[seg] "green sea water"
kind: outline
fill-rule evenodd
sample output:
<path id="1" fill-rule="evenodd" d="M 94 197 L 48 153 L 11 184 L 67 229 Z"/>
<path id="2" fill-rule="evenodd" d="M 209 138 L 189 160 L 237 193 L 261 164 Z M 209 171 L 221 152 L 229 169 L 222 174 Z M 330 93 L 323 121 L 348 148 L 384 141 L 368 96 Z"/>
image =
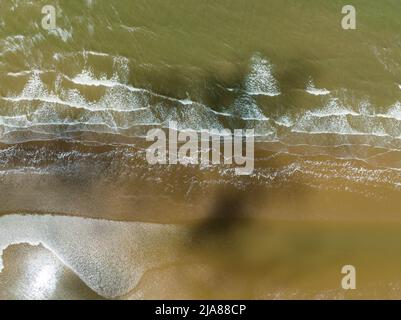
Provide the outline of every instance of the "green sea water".
<path id="1" fill-rule="evenodd" d="M 190 297 L 269 297 L 344 298 L 337 277 L 342 264 L 353 263 L 360 265 L 366 281 L 363 291 L 350 297 L 399 296 L 398 241 L 401 175 L 401 3 L 396 0 L 355 0 L 356 30 L 342 29 L 343 8 L 349 2 L 336 0 L 85 0 L 0 0 L 0 216 L 20 230 L 19 238 L 26 239 L 25 219 L 34 221 L 37 228 L 27 230 L 38 238 L 43 238 L 71 259 L 81 280 L 97 289 L 100 284 L 92 282 L 91 266 L 98 264 L 104 273 L 110 275 L 109 263 L 120 272 L 114 275 L 118 281 L 132 276 L 106 259 L 83 260 L 83 265 L 73 260 L 82 253 L 78 250 L 64 249 L 62 241 L 52 244 L 57 235 L 48 234 L 42 215 L 73 216 L 82 218 L 77 226 L 88 224 L 88 232 L 99 235 L 87 218 L 101 219 L 101 229 L 113 239 L 109 248 L 106 240 L 102 247 L 106 253 L 125 242 L 136 248 L 127 237 L 115 237 L 119 232 L 110 221 L 183 224 L 195 240 L 183 246 L 189 263 L 203 261 L 198 274 L 178 263 L 178 281 L 164 275 L 174 271 L 152 272 L 139 286 L 151 297 L 174 297 L 174 284 Z M 205 130 L 253 129 L 255 136 L 255 170 L 251 175 L 238 177 L 225 165 L 150 165 L 143 156 L 148 143 L 143 139 L 150 128 L 168 128 L 173 121 L 179 129 Z M 10 266 L 0 277 L 0 287 L 19 288 L 23 277 L 25 296 L 33 296 L 29 266 L 15 273 Z M 143 237 L 144 260 L 163 249 L 162 243 Z M 44 5 L 55 6 L 55 27 L 51 30 L 43 29 Z M 28 263 L 36 253 L 19 254 L 11 249 L 9 261 Z M 86 287 L 66 271 L 58 279 L 67 286 Z M 134 288 L 113 288 L 102 289 L 138 297 Z M 73 218 L 60 218 L 72 231 L 65 238 L 75 240 Z M 227 276 L 224 287 L 216 288 L 210 278 Z M 167 281 L 162 294 L 151 285 L 161 279 Z M 1 239 L 4 247 L 17 242 L 11 235 Z M 37 247 L 37 254 L 49 260 L 56 259 Z M 18 297 L 18 289 L 8 289 L 7 296 Z M 389 271 L 381 284 L 382 265 Z M 181 279 L 182 266 L 189 278 Z M 63 297 L 64 291 L 56 291 L 55 297 Z M 231 263 L 239 259 L 238 270 Z M 20 219 L 20 213 L 33 216 Z"/>
<path id="2" fill-rule="evenodd" d="M 289 110 L 311 109 L 320 103 L 302 94 L 308 81 L 312 78 L 316 86 L 326 88 L 331 91 L 343 91 L 351 101 L 351 107 L 357 108 L 353 99 L 368 99 L 377 111 L 387 107 L 399 99 L 400 67 L 400 37 L 401 23 L 399 18 L 401 7 L 399 1 L 353 1 L 357 14 L 357 30 L 343 30 L 341 26 L 342 15 L 341 8 L 348 3 L 344 1 L 268 1 L 264 0 L 196 1 L 54 1 L 57 15 L 57 29 L 51 32 L 41 29 L 41 21 L 44 15 L 40 12 L 46 1 L 20 1 L 2 0 L 1 5 L 1 73 L 18 72 L 25 70 L 40 69 L 72 76 L 80 72 L 86 67 L 90 67 L 95 75 L 113 76 L 113 57 L 126 57 L 129 69 L 123 81 L 135 87 L 150 89 L 158 93 L 177 98 L 190 98 L 215 109 L 228 108 L 233 97 L 225 88 L 241 88 L 249 70 L 252 57 L 257 54 L 271 63 L 282 94 L 272 101 L 261 101 L 261 107 L 266 114 L 279 115 Z M 3 73 L 1 91 L 3 96 L 18 92 Z M 81 54 L 85 51 L 93 51 L 109 55 L 108 59 L 94 59 L 88 62 Z"/>

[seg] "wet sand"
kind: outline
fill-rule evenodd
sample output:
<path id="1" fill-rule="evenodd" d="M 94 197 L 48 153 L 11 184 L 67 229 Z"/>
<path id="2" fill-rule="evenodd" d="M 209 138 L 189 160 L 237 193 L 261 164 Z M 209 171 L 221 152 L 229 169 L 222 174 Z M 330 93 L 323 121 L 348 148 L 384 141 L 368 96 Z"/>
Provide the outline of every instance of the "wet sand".
<path id="1" fill-rule="evenodd" d="M 61 262 L 54 254 L 40 246 L 31 246 L 24 244 L 10 246 L 3 254 L 3 258 L 5 263 L 3 271 L 0 274 L 0 285 L 2 289 L 0 292 L 0 299 L 4 300 L 25 300 L 23 299 L 36 300 L 50 299 L 52 300 L 103 299 L 84 284 L 81 279 Z"/>
<path id="2" fill-rule="evenodd" d="M 399 245 L 400 224 L 385 224 L 325 223 L 317 222 L 313 223 L 242 221 L 228 229 L 221 229 L 214 224 L 188 228 L 193 231 L 192 240 L 179 245 L 180 255 L 179 261 L 146 270 L 138 283 L 129 293 L 115 298 L 124 299 L 385 299 L 398 299 L 401 293 L 399 277 L 400 261 L 395 253 L 400 250 Z M 88 288 L 77 276 L 49 251 L 40 246 L 19 245 L 8 248 L 4 253 L 4 269 L 0 277 L 0 283 L 3 288 L 1 297 L 8 299 L 95 299 L 102 298 Z M 341 267 L 348 264 L 354 265 L 357 271 L 357 290 L 344 291 L 341 287 Z"/>
<path id="3" fill-rule="evenodd" d="M 191 298 L 307 299 L 400 298 L 401 266 L 398 257 L 401 229 L 401 73 L 399 1 L 353 1 L 358 11 L 358 30 L 344 31 L 341 27 L 343 1 L 255 0 L 184 1 L 179 0 L 55 1 L 57 28 L 51 31 L 41 29 L 41 6 L 48 3 L 4 0 L 0 2 L 0 96 L 0 242 L 4 267 L 0 275 L 0 299 L 106 299 Z M 150 128 L 167 129 L 173 121 L 179 130 L 255 129 L 255 170 L 250 176 L 237 176 L 232 165 L 149 165 L 144 156 L 149 143 L 143 140 Z M 357 269 L 357 290 L 346 291 L 341 288 L 341 267 L 350 264 Z"/>

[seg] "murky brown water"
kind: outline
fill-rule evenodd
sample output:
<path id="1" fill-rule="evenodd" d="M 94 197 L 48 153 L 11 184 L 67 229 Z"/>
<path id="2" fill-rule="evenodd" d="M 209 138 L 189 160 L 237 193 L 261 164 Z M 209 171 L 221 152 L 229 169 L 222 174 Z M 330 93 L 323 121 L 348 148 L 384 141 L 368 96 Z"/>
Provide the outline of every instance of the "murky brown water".
<path id="1" fill-rule="evenodd" d="M 357 29 L 345 31 L 341 27 L 343 1 L 256 0 L 182 1 L 175 0 L 55 1 L 58 28 L 49 32 L 41 28 L 43 2 L 3 0 L 0 4 L 0 186 L 0 243 L 4 268 L 0 275 L 0 298 L 33 298 L 38 299 L 101 298 L 400 298 L 401 265 L 399 261 L 401 189 L 401 67 L 399 1 L 353 1 L 357 11 Z M 179 130 L 255 129 L 255 169 L 250 176 L 236 176 L 231 165 L 149 165 L 144 155 L 149 143 L 143 138 L 150 128 L 167 128 L 174 120 Z M 357 290 L 346 291 L 341 288 L 341 267 L 350 264 L 357 269 Z"/>

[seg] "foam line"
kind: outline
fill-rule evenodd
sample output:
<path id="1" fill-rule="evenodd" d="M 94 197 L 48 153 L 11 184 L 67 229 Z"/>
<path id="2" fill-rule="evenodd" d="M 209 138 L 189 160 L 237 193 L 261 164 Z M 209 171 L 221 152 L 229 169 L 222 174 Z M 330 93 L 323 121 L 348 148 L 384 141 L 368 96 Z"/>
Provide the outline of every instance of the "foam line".
<path id="1" fill-rule="evenodd" d="M 173 261 L 177 259 L 179 247 L 186 242 L 186 233 L 184 229 L 173 225 L 166 225 L 136 222 L 121 222 L 75 217 L 43 215 L 7 215 L 0 218 L 0 254 L 10 245 L 26 243 L 33 245 L 41 244 L 46 248 L 52 251 L 64 264 L 70 268 L 93 290 L 104 297 L 113 298 L 126 294 L 136 286 L 144 273 L 148 270 Z M 0 270 L 3 270 L 3 262 L 0 256 Z"/>

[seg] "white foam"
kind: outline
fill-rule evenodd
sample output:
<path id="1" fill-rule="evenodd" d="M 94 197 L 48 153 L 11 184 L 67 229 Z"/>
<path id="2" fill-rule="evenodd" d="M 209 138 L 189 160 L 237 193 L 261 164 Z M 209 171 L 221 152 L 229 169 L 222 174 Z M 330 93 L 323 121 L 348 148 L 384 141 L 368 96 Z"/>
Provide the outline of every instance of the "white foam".
<path id="1" fill-rule="evenodd" d="M 181 104 L 186 105 L 190 105 L 194 103 L 193 101 L 187 98 L 188 99 L 184 99 L 178 100 Z"/>
<path id="2" fill-rule="evenodd" d="M 121 23 L 120 27 L 126 30 L 131 33 L 136 32 L 142 30 L 142 28 L 140 27 L 135 27 L 123 25 Z"/>
<path id="3" fill-rule="evenodd" d="M 339 116 L 343 116 L 350 115 L 357 116 L 360 114 L 358 113 L 353 111 L 341 104 L 337 98 L 332 98 L 323 108 L 317 109 L 319 110 L 307 111 L 306 114 L 312 115 L 316 117 L 322 117 Z"/>
<path id="4" fill-rule="evenodd" d="M 287 127 L 291 127 L 295 124 L 294 123 L 289 116 L 281 116 L 279 119 L 275 120 L 275 124 L 276 123 L 281 126 Z"/>
<path id="5" fill-rule="evenodd" d="M 258 120 L 265 121 L 269 119 L 264 115 L 259 107 L 253 98 L 247 95 L 243 95 L 238 98 L 233 104 L 232 108 L 229 111 L 233 116 L 238 117 L 244 120 Z"/>
<path id="6" fill-rule="evenodd" d="M 327 117 L 320 119 L 315 117 L 310 114 L 306 114 L 300 118 L 292 129 L 293 132 L 308 133 L 322 133 L 345 134 L 357 134 L 360 133 L 353 129 L 346 118 L 342 116 Z"/>
<path id="7" fill-rule="evenodd" d="M 330 91 L 324 88 L 320 89 L 315 87 L 315 85 L 313 81 L 313 79 L 310 79 L 306 87 L 306 92 L 307 92 L 312 95 L 318 96 L 322 95 L 326 95 L 330 94 Z"/>
<path id="8" fill-rule="evenodd" d="M 19 75 L 32 73 L 32 74 L 22 91 L 19 95 L 10 96 L 8 97 L 2 97 L 3 100 L 16 102 L 31 101 L 38 101 L 51 104 L 58 104 L 74 108 L 85 109 L 91 111 L 109 111 L 113 110 L 122 111 L 135 111 L 146 108 L 139 104 L 137 96 L 130 94 L 133 90 L 124 91 L 124 85 L 118 86 L 116 82 L 105 79 L 106 80 L 96 80 L 95 84 L 101 83 L 100 85 L 110 88 L 102 97 L 99 101 L 93 102 L 87 101 L 80 93 L 77 89 L 63 90 L 61 89 L 58 96 L 54 92 L 50 92 L 40 78 L 41 71 L 32 70 L 19 73 Z M 83 77 L 81 82 L 87 85 L 92 81 L 92 77 L 83 73 Z M 141 97 L 144 103 L 146 106 L 146 99 Z M 74 83 L 80 83 L 77 79 Z M 87 77 L 87 81 L 84 81 L 85 77 Z M 17 74 L 12 75 L 17 76 Z"/>
<path id="9" fill-rule="evenodd" d="M 104 57 L 109 57 L 110 55 L 106 53 L 94 51 L 88 51 L 84 50 L 83 53 L 84 56 L 87 55 L 99 56 Z"/>
<path id="10" fill-rule="evenodd" d="M 401 104 L 400 102 L 396 102 L 393 106 L 392 105 L 386 114 L 378 114 L 379 117 L 388 118 L 390 118 L 401 121 Z"/>
<path id="11" fill-rule="evenodd" d="M 45 39 L 44 36 L 40 33 L 27 37 L 23 36 L 25 35 L 17 35 L 9 36 L 4 39 L 0 39 L 0 47 L 1 53 L 2 55 L 19 51 L 26 53 L 30 53 L 28 52 L 33 48 L 36 43 Z"/>
<path id="12" fill-rule="evenodd" d="M 68 42 L 73 36 L 73 30 L 71 26 L 70 30 L 63 29 L 59 27 L 58 28 L 49 30 L 49 33 L 60 38 L 63 42 Z"/>
<path id="13" fill-rule="evenodd" d="M 35 70 L 27 70 L 16 72 L 8 72 L 7 75 L 11 77 L 20 77 L 35 74 L 41 74 L 45 72 L 41 70 L 33 69 Z"/>
<path id="14" fill-rule="evenodd" d="M 219 121 L 217 115 L 213 112 L 207 107 L 202 104 L 193 104 L 190 109 L 186 107 L 174 108 L 166 108 L 160 105 L 158 107 L 158 112 L 161 116 L 165 125 L 171 122 L 176 122 L 179 130 L 188 129 L 192 129 L 198 131 L 206 129 L 213 129 L 220 130 L 224 128 Z"/>
<path id="15" fill-rule="evenodd" d="M 370 102 L 369 100 L 362 100 L 359 105 L 359 113 L 364 116 L 367 117 L 374 117 L 376 116 L 374 107 Z"/>
<path id="16" fill-rule="evenodd" d="M 0 98 L 6 101 L 15 102 L 15 114 L 0 116 L 1 134 L 21 129 L 32 129 L 42 133 L 59 135 L 65 127 L 56 128 L 57 125 L 69 125 L 68 130 L 86 130 L 130 135 L 127 130 L 138 125 L 157 125 L 162 126 L 171 121 L 177 122 L 180 129 L 201 130 L 207 128 L 222 129 L 222 117 L 238 118 L 247 122 L 245 126 L 251 125 L 258 128 L 258 135 L 271 134 L 280 126 L 282 130 L 306 133 L 329 133 L 386 136 L 398 137 L 396 122 L 392 123 L 379 118 L 386 118 L 401 121 L 401 103 L 394 104 L 385 114 L 376 114 L 374 109 L 367 100 L 360 103 L 358 112 L 345 105 L 340 99 L 331 97 L 323 107 L 306 110 L 302 113 L 283 116 L 272 122 L 260 107 L 254 94 L 261 91 L 273 93 L 271 89 L 278 89 L 277 83 L 272 74 L 272 67 L 268 61 L 257 54 L 251 58 L 251 71 L 245 82 L 248 92 L 238 90 L 238 96 L 231 107 L 218 112 L 206 105 L 192 100 L 188 97 L 183 99 L 175 98 L 159 94 L 148 89 L 132 87 L 129 83 L 129 61 L 126 57 L 113 56 L 113 75 L 94 75 L 89 66 L 74 76 L 58 74 L 52 90 L 43 82 L 41 74 L 50 71 L 28 70 L 7 74 L 14 77 L 31 75 L 20 94 Z M 82 95 L 80 86 L 103 87 L 95 91 L 101 95 L 91 102 Z M 63 81 L 73 82 L 78 88 L 64 89 Z M 83 51 L 84 55 L 92 54 L 98 56 L 107 55 L 100 52 Z M 84 109 L 77 112 L 66 112 L 66 108 Z M 309 85 L 311 89 L 315 87 L 311 78 Z M 14 108 L 13 104 L 8 103 L 6 109 Z"/>
<path id="17" fill-rule="evenodd" d="M 245 85 L 247 93 L 251 95 L 256 95 L 277 96 L 281 93 L 279 89 L 277 80 L 273 77 L 273 65 L 267 60 L 263 58 L 259 54 L 255 54 L 251 59 L 251 68 L 250 72 L 245 81 Z"/>
<path id="18" fill-rule="evenodd" d="M 147 94 L 164 99 L 170 101 L 174 102 L 178 102 L 179 104 L 187 106 L 188 105 L 196 104 L 197 102 L 193 101 L 189 99 L 179 99 L 159 94 L 147 89 L 139 88 L 134 87 L 126 84 L 121 83 L 117 80 L 115 76 L 110 79 L 104 76 L 100 77 L 101 78 L 96 78 L 91 71 L 87 70 L 83 70 L 81 73 L 72 78 L 65 76 L 68 80 L 76 84 L 84 86 L 106 87 L 111 88 L 118 87 L 122 87 L 127 90 L 133 92 L 147 93 Z"/>
<path id="19" fill-rule="evenodd" d="M 128 135 L 127 130 L 139 125 L 155 125 L 162 126 L 171 121 L 176 121 L 179 125 L 179 129 L 201 130 L 206 128 L 223 129 L 220 120 L 221 116 L 238 118 L 249 122 L 246 126 L 252 125 L 255 129 L 255 135 L 270 137 L 278 130 L 258 106 L 254 97 L 242 92 L 230 109 L 219 112 L 212 109 L 207 106 L 188 99 L 177 99 L 156 94 L 149 90 L 134 88 L 118 81 L 127 75 L 126 59 L 115 62 L 115 69 L 121 70 L 111 78 L 102 77 L 96 78 L 91 72 L 86 70 L 71 79 L 63 75 L 58 75 L 55 85 L 55 91 L 50 91 L 41 79 L 41 70 L 33 70 L 10 74 L 10 76 L 22 76 L 32 74 L 21 93 L 16 96 L 4 97 L 0 99 L 17 103 L 14 110 L 24 110 L 28 109 L 27 114 L 20 114 L 0 116 L 0 136 L 16 131 L 30 131 L 34 133 L 59 136 L 66 127 L 71 131 L 88 131 Z M 359 105 L 359 114 L 343 104 L 336 98 L 331 98 L 324 107 L 312 111 L 308 110 L 297 117 L 283 116 L 274 121 L 277 126 L 286 127 L 293 132 L 314 134 L 323 133 L 346 135 L 360 135 L 398 138 L 397 124 L 380 123 L 380 118 L 386 118 L 401 121 L 401 103 L 395 103 L 386 114 L 375 114 L 370 104 L 364 101 Z M 61 77 L 77 84 L 101 86 L 105 88 L 104 93 L 97 101 L 88 101 L 83 97 L 78 89 L 63 89 L 59 84 Z M 84 111 L 77 113 L 77 118 L 66 115 L 63 106 L 70 108 L 78 108 Z M 150 106 L 149 99 L 151 95 L 159 97 L 167 102 L 173 102 L 173 106 L 162 101 Z M 24 102 L 42 102 L 38 105 Z M 255 121 L 267 123 L 252 123 Z"/>
<path id="20" fill-rule="evenodd" d="M 87 0 L 85 1 L 87 6 L 87 7 L 92 8 L 94 4 L 94 1 L 96 0 Z"/>
<path id="21" fill-rule="evenodd" d="M 41 244 L 46 248 L 52 251 L 64 264 L 70 268 L 93 290 L 104 297 L 113 298 L 126 294 L 136 286 L 146 271 L 174 261 L 178 258 L 179 249 L 187 240 L 187 234 L 185 230 L 177 226 L 135 222 L 120 222 L 73 217 L 42 215 L 8 215 L 0 217 L 0 254 L 10 245 L 26 243 L 33 245 Z M 3 269 L 3 262 L 0 255 L 0 271 Z"/>
<path id="22" fill-rule="evenodd" d="M 39 72 L 33 72 L 22 91 L 19 95 L 6 97 L 2 97 L 3 100 L 17 103 L 24 102 L 43 102 L 39 106 L 24 104 L 24 108 L 37 108 L 22 119 L 18 114 L 13 117 L 0 116 L 0 124 L 4 126 L 2 134 L 21 129 L 33 129 L 52 134 L 58 134 L 59 130 L 50 126 L 55 125 L 65 125 L 74 126 L 72 130 L 89 130 L 122 134 L 120 129 L 129 129 L 136 125 L 161 124 L 166 121 L 178 121 L 183 128 L 192 128 L 196 129 L 209 128 L 221 128 L 217 115 L 209 108 L 202 104 L 196 103 L 188 99 L 181 100 L 156 94 L 144 89 L 137 89 L 118 81 L 127 76 L 129 70 L 125 68 L 126 59 L 116 59 L 114 65 L 115 73 L 111 79 L 104 77 L 98 79 L 89 71 L 85 71 L 71 79 L 65 76 L 59 75 L 55 84 L 57 94 L 48 90 L 47 86 L 42 82 Z M 83 97 L 78 89 L 65 90 L 58 84 L 61 77 L 80 85 L 88 85 L 101 86 L 106 88 L 103 95 L 96 101 L 88 101 Z M 164 100 L 174 102 L 174 106 L 160 104 L 152 105 L 148 104 L 150 95 L 159 97 Z M 61 106 L 84 109 L 84 111 L 77 114 L 77 118 L 67 116 Z M 135 111 L 135 116 L 127 113 Z M 97 128 L 93 125 L 100 125 L 104 127 Z M 187 108 L 190 104 L 192 108 Z"/>
<path id="23" fill-rule="evenodd" d="M 92 72 L 87 70 L 83 70 L 81 73 L 72 78 L 70 78 L 66 77 L 72 82 L 79 85 L 90 86 L 92 86 L 99 87 L 97 86 L 112 87 L 120 85 L 123 86 L 125 85 L 119 83 L 114 79 L 108 79 L 104 76 L 103 76 L 99 79 L 95 78 L 92 73 Z M 133 88 L 129 87 L 126 88 L 130 90 L 136 90 Z"/>

